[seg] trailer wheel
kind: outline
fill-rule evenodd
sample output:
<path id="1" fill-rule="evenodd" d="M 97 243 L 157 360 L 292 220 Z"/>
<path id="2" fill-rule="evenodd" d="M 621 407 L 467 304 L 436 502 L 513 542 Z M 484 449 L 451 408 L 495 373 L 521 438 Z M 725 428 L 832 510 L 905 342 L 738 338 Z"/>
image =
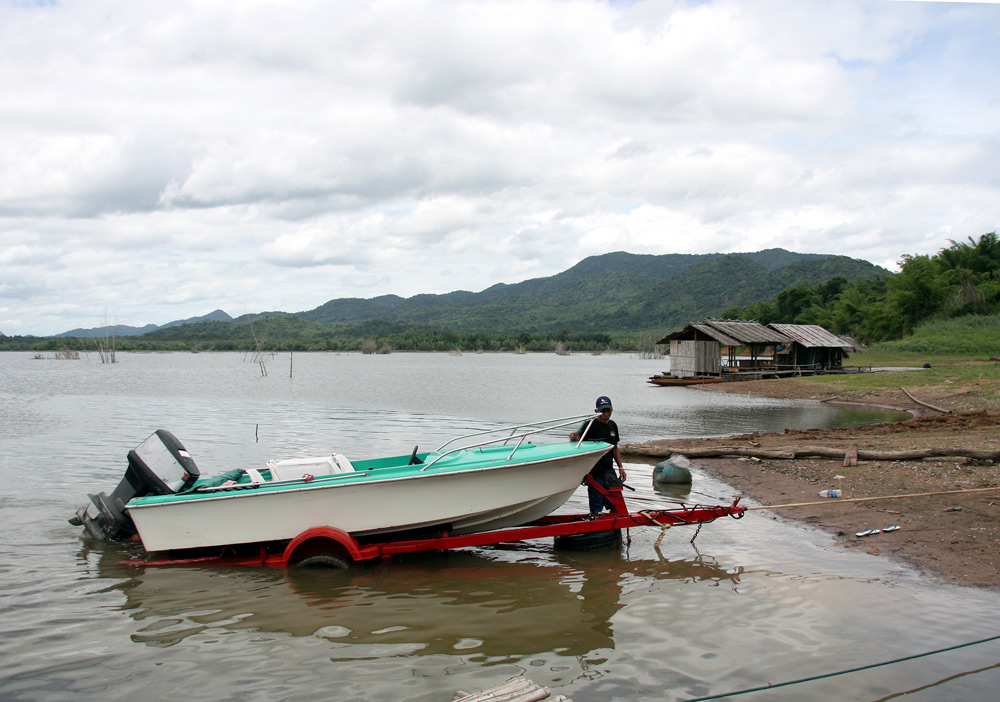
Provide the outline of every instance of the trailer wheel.
<path id="1" fill-rule="evenodd" d="M 621 544 L 621 530 L 610 530 L 577 534 L 555 536 L 555 547 L 559 549 L 581 551 L 593 551 L 612 547 Z"/>
<path id="2" fill-rule="evenodd" d="M 330 553 L 318 553 L 305 558 L 295 564 L 295 568 L 306 569 L 319 569 L 346 570 L 350 567 L 348 561 L 343 557 Z"/>

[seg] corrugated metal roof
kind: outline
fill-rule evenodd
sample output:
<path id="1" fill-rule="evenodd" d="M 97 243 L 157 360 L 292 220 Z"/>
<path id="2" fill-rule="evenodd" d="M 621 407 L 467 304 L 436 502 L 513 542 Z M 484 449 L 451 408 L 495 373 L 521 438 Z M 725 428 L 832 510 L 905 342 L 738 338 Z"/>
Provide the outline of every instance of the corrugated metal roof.
<path id="1" fill-rule="evenodd" d="M 734 346 L 741 345 L 739 341 L 725 334 L 708 324 L 692 324 L 691 326 L 714 339 L 724 346 Z"/>
<path id="2" fill-rule="evenodd" d="M 837 348 L 852 349 L 851 345 L 819 325 L 775 324 L 769 324 L 771 328 L 787 336 L 796 342 L 807 348 Z"/>
<path id="3" fill-rule="evenodd" d="M 764 344 L 787 343 L 792 340 L 780 332 L 754 321 L 731 321 L 707 320 L 704 324 L 729 337 L 738 344 Z"/>
<path id="4" fill-rule="evenodd" d="M 718 342 L 724 346 L 740 345 L 740 342 L 728 336 L 706 324 L 702 323 L 693 323 L 680 330 L 670 333 L 655 343 L 660 344 L 666 344 L 673 340 L 689 339 L 698 334 L 706 336 Z"/>
<path id="5" fill-rule="evenodd" d="M 845 344 L 844 348 L 849 348 L 856 352 L 863 352 L 866 348 L 850 336 L 843 335 L 838 336 Z"/>
<path id="6" fill-rule="evenodd" d="M 698 332 L 715 340 L 724 346 L 741 346 L 751 344 L 785 344 L 790 343 L 791 339 L 777 331 L 757 322 L 707 320 L 701 323 L 693 323 L 681 330 L 670 333 L 656 343 L 665 344 L 672 340 L 690 338 L 693 332 Z"/>
<path id="7" fill-rule="evenodd" d="M 681 329 L 668 334 L 655 343 L 660 344 L 666 344 L 673 340 L 680 339 L 691 336 L 695 330 L 693 325 L 689 325 Z"/>

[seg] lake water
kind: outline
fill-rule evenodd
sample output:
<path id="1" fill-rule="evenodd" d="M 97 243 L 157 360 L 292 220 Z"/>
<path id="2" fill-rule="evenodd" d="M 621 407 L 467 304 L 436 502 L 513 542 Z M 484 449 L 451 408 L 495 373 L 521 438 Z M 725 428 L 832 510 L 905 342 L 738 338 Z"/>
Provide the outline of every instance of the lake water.
<path id="1" fill-rule="evenodd" d="M 648 385 L 644 380 L 667 364 L 627 356 L 446 354 L 301 354 L 268 358 L 265 375 L 241 354 L 121 354 L 115 365 L 101 365 L 95 355 L 76 361 L 34 360 L 27 354 L 0 354 L 0 508 L 4 529 L 0 567 L 0 700 L 19 700 L 285 700 L 449 700 L 455 692 L 483 689 L 522 673 L 577 702 L 617 700 L 681 700 L 819 676 L 996 636 L 1000 631 L 1000 593 L 935 584 L 896 563 L 837 548 L 830 536 L 763 511 L 705 525 L 692 545 L 693 530 L 672 529 L 656 547 L 659 530 L 634 528 L 622 549 L 584 554 L 554 550 L 551 539 L 445 553 L 417 554 L 344 572 L 203 568 L 143 568 L 120 565 L 137 547 L 87 542 L 66 520 L 91 492 L 111 490 L 125 471 L 125 454 L 158 428 L 169 429 L 185 443 L 204 473 L 263 464 L 266 459 L 338 452 L 360 457 L 434 447 L 453 435 L 501 425 L 586 413 L 599 393 L 612 396 L 624 441 L 872 422 L 872 411 Z M 880 700 L 904 694 L 908 700 L 994 700 L 1000 683 L 1000 640 L 909 661 L 741 696 L 748 700 Z M 628 464 L 629 480 L 641 505 L 670 498 L 652 487 L 649 464 Z M 734 490 L 696 471 L 690 501 L 732 501 Z M 585 491 L 579 491 L 568 508 L 584 511 Z M 904 530 L 879 538 L 906 538 Z"/>

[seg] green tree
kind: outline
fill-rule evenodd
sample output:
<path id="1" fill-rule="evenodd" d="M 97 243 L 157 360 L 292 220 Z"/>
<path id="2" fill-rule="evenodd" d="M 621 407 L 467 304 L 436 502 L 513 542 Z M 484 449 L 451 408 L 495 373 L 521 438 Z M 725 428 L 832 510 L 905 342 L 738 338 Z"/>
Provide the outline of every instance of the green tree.
<path id="1" fill-rule="evenodd" d="M 896 317 L 892 334 L 897 337 L 910 333 L 919 322 L 930 317 L 940 309 L 947 293 L 946 284 L 939 273 L 939 267 L 926 255 L 904 255 L 899 262 L 902 271 L 889 281 L 886 301 L 888 309 Z"/>

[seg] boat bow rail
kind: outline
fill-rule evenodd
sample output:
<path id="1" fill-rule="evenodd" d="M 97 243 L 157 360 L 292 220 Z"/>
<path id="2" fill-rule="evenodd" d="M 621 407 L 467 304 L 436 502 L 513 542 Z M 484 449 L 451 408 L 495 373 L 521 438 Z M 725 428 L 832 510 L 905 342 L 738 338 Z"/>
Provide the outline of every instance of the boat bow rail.
<path id="1" fill-rule="evenodd" d="M 446 442 L 429 455 L 437 454 L 419 470 L 422 472 L 452 456 L 461 452 L 489 447 L 493 448 L 506 446 L 512 441 L 517 440 L 504 461 L 512 461 L 518 450 L 525 446 L 527 438 L 557 429 L 575 425 L 589 418 L 588 426 L 598 417 L 594 414 L 585 414 L 545 421 L 511 426 L 477 432 L 454 438 Z M 508 435 L 474 442 L 446 450 L 449 445 L 477 437 L 482 437 L 509 431 Z M 587 432 L 583 431 L 580 439 L 576 443 L 576 448 L 580 449 L 583 443 L 582 436 Z M 522 428 L 529 430 L 519 432 Z M 587 442 L 591 443 L 604 443 L 602 442 Z"/>

